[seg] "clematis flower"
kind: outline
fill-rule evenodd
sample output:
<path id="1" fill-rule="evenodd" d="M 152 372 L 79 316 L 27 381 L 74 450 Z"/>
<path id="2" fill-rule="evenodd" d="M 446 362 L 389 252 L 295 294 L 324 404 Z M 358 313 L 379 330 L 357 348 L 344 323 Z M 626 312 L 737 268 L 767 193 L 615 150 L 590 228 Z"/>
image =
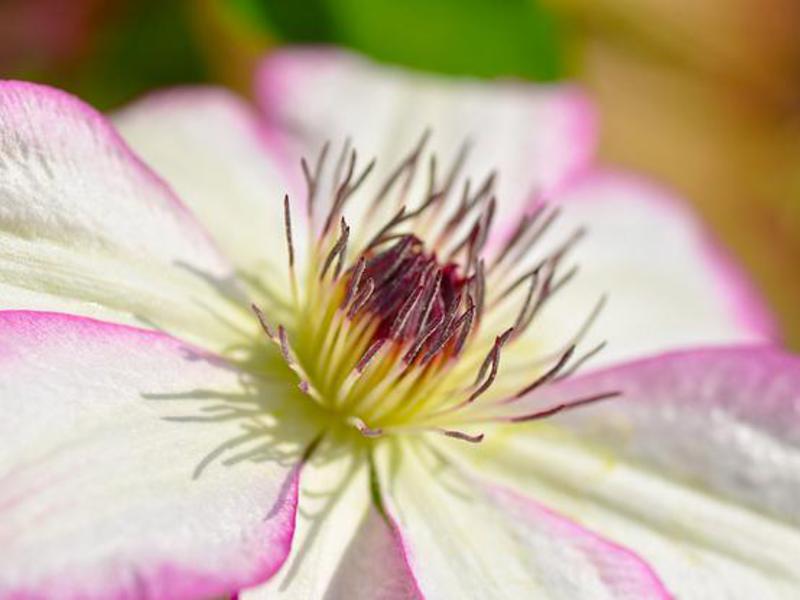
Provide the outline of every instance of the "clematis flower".
<path id="1" fill-rule="evenodd" d="M 77 99 L 51 88 L 18 82 L 0 83 L 0 388 L 2 392 L 0 475 L 0 596 L 16 598 L 199 598 L 220 596 L 332 598 L 585 597 L 790 597 L 800 589 L 797 497 L 800 486 L 800 361 L 767 344 L 775 337 L 770 318 L 743 277 L 671 196 L 631 176 L 592 169 L 593 122 L 586 102 L 572 88 L 446 81 L 376 67 L 355 57 L 317 50 L 279 53 L 265 63 L 260 79 L 260 111 L 216 88 L 156 93 L 115 116 L 116 126 Z"/>

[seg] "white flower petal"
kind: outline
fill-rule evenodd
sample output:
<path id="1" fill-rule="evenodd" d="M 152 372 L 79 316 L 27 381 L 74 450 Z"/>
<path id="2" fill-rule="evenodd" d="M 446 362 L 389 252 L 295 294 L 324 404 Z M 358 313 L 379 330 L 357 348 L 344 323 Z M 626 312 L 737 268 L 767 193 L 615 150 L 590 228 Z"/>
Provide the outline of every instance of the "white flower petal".
<path id="1" fill-rule="evenodd" d="M 610 172 L 594 172 L 574 182 L 553 198 L 553 204 L 562 208 L 561 217 L 536 250 L 516 267 L 519 272 L 544 256 L 548 248 L 561 243 L 577 228 L 585 227 L 588 231 L 565 259 L 562 274 L 576 264 L 579 272 L 548 303 L 527 334 L 541 354 L 551 352 L 568 341 L 580 327 L 602 295 L 607 295 L 607 301 L 585 340 L 585 349 L 604 339 L 609 345 L 589 363 L 593 368 L 677 348 L 706 345 L 768 341 L 777 339 L 777 327 L 765 303 L 749 280 L 726 255 L 682 201 L 656 186 L 630 175 Z M 530 365 L 530 354 L 520 363 Z"/>
<path id="2" fill-rule="evenodd" d="M 278 293 L 285 287 L 287 258 L 283 222 L 283 196 L 290 191 L 288 170 L 299 176 L 299 163 L 287 164 L 288 159 L 281 153 L 281 133 L 269 128 L 245 102 L 224 89 L 197 87 L 158 92 L 134 103 L 112 117 L 126 140 L 177 192 L 212 235 L 222 250 L 249 281 L 262 279 Z M 301 236 L 306 228 L 296 226 L 293 231 L 296 252 L 304 251 L 306 246 Z M 301 210 L 295 210 L 293 216 L 301 223 L 304 216 Z M 294 200 L 297 207 L 303 204 Z"/>
<path id="3" fill-rule="evenodd" d="M 173 192 L 131 152 L 103 116 L 70 95 L 48 87 L 16 82 L 0 82 L 0 295 L 3 307 L 66 311 L 118 321 L 161 326 L 219 349 L 237 339 L 236 328 L 256 328 L 241 309 L 232 307 L 231 298 L 237 298 L 237 290 L 228 278 L 233 270 Z"/>
<path id="4" fill-rule="evenodd" d="M 362 453 L 349 453 L 349 445 L 338 449 L 325 439 L 305 466 L 298 507 L 297 529 L 290 556 L 281 572 L 267 584 L 243 592 L 242 598 L 249 600 L 279 597 L 290 599 L 315 599 L 324 597 L 349 544 L 369 509 L 370 500 L 365 461 Z"/>
<path id="5" fill-rule="evenodd" d="M 652 564 L 672 593 L 681 598 L 795 598 L 800 591 L 800 577 L 795 558 L 800 555 L 800 514 L 796 498 L 800 497 L 800 360 L 775 350 L 750 348 L 688 351 L 628 364 L 573 380 L 525 400 L 528 409 L 608 390 L 621 391 L 622 398 L 584 407 L 538 426 L 515 426 L 489 433 L 479 447 L 463 448 L 459 454 L 486 475 L 512 485 L 596 531 L 635 550 Z"/>
<path id="6" fill-rule="evenodd" d="M 0 311 L 0 440 L 0 545 L 4 550 L 0 568 L 0 597 L 95 598 L 193 598 L 229 594 L 268 579 L 286 559 L 293 536 L 298 483 L 303 452 L 316 432 L 293 412 L 299 398 L 290 385 L 269 384 L 246 376 L 236 368 L 162 334 L 55 313 Z M 235 406 L 245 411 L 259 405 L 264 415 L 246 420 L 229 418 Z"/>
<path id="7" fill-rule="evenodd" d="M 483 82 L 478 80 L 437 77 L 376 64 L 357 55 L 334 49 L 285 49 L 271 54 L 265 61 L 259 75 L 259 90 L 262 106 L 271 122 L 296 134 L 297 153 L 316 153 L 325 140 L 331 140 L 336 150 L 347 135 L 352 137 L 353 145 L 365 159 L 378 158 L 378 172 L 388 173 L 415 145 L 426 127 L 432 130 L 431 146 L 439 158 L 440 175 L 448 168 L 463 142 L 469 140 L 474 146 L 464 172 L 476 179 L 485 177 L 492 169 L 499 168 L 498 199 L 505 206 L 500 218 L 515 215 L 534 191 L 552 191 L 585 167 L 593 154 L 595 143 L 594 114 L 584 97 L 571 86 L 532 85 L 519 82 Z M 378 175 L 372 183 L 382 180 Z"/>
<path id="8" fill-rule="evenodd" d="M 383 457 L 382 479 L 388 511 L 396 518 L 412 570 L 424 595 L 431 598 L 666 598 L 667 594 L 649 567 L 630 551 L 603 539 L 509 490 L 466 477 L 423 446 L 412 443 L 403 444 L 401 457 Z"/>
<path id="9" fill-rule="evenodd" d="M 259 79 L 262 104 L 270 122 L 295 133 L 298 152 L 314 152 L 327 139 L 334 141 L 334 152 L 343 135 L 352 134 L 354 146 L 362 152 L 362 164 L 372 156 L 378 157 L 378 171 L 390 169 L 414 146 L 426 124 L 434 128 L 429 148 L 438 152 L 440 176 L 454 156 L 462 139 L 472 137 L 477 147 L 464 171 L 476 181 L 492 168 L 499 168 L 498 199 L 500 203 L 489 252 L 517 226 L 520 213 L 531 206 L 531 191 L 537 187 L 551 205 L 563 205 L 563 217 L 525 259 L 517 262 L 518 273 L 583 224 L 589 231 L 568 260 L 581 266 L 578 275 L 545 309 L 531 333 L 536 348 L 526 346 L 527 357 L 551 352 L 576 332 L 602 294 L 609 294 L 608 304 L 593 330 L 592 340 L 606 339 L 610 346 L 592 364 L 599 365 L 686 345 L 751 341 L 777 338 L 775 324 L 759 295 L 681 203 L 663 191 L 629 176 L 588 170 L 594 139 L 593 119 L 584 99 L 572 88 L 438 78 L 378 65 L 356 55 L 334 50 L 306 49 L 278 51 L 266 60 Z M 362 218 L 363 207 L 347 206 L 348 215 L 357 228 L 377 225 Z M 381 179 L 379 174 L 359 195 L 370 199 Z M 426 176 L 422 172 L 418 186 L 424 189 Z M 516 312 L 506 310 L 512 323 Z"/>

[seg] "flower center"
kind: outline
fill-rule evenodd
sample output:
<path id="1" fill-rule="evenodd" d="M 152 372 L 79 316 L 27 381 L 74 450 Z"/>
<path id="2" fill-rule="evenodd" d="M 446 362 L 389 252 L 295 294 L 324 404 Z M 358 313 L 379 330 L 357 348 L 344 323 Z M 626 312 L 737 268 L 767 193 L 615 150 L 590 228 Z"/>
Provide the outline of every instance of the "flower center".
<path id="1" fill-rule="evenodd" d="M 336 419 L 371 437 L 400 432 L 433 431 L 468 441 L 481 441 L 483 433 L 470 431 L 484 423 L 527 421 L 617 394 L 605 393 L 531 410 L 529 398 L 537 390 L 568 375 L 601 348 L 596 347 L 578 357 L 574 350 L 602 304 L 602 300 L 573 337 L 526 366 L 519 362 L 537 345 L 529 329 L 547 301 L 574 275 L 574 268 L 561 275 L 560 265 L 581 234 L 580 230 L 535 261 L 528 254 L 555 219 L 556 212 L 539 203 L 491 253 L 484 251 L 497 206 L 493 194 L 494 174 L 490 174 L 474 192 L 468 179 L 460 196 L 452 193 L 467 154 L 463 150 L 440 182 L 431 159 L 427 184 L 414 208 L 407 208 L 427 133 L 416 147 L 387 178 L 361 208 L 359 237 L 353 234 L 342 212 L 357 197 L 374 163 L 356 174 L 356 155 L 346 144 L 332 174 L 326 179 L 326 144 L 313 170 L 302 163 L 308 189 L 307 204 L 308 250 L 304 275 L 298 276 L 289 199 L 284 199 L 291 314 L 276 326 L 258 306 L 253 307 L 268 337 L 277 345 L 285 362 L 297 373 L 300 388 Z M 330 192 L 324 220 L 316 223 L 326 181 Z M 517 358 L 506 372 L 499 367 L 503 347 Z"/>
<path id="2" fill-rule="evenodd" d="M 366 252 L 354 271 L 348 276 L 346 297 L 342 305 L 348 309 L 348 318 L 373 321 L 376 325 L 365 359 L 389 342 L 409 347 L 402 359 L 407 366 L 418 361 L 424 365 L 438 355 L 457 356 L 469 333 L 475 310 L 474 305 L 457 316 L 469 280 L 459 275 L 459 268 L 456 264 L 440 265 L 435 255 L 425 253 L 422 242 L 409 233 L 380 253 Z"/>

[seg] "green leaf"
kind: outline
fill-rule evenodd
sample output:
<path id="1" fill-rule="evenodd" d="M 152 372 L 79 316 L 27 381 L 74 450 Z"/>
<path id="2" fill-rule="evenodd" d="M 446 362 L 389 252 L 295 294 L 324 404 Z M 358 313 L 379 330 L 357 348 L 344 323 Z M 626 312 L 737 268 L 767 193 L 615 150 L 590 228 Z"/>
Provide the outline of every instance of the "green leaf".
<path id="1" fill-rule="evenodd" d="M 300 3 L 288 0 L 235 0 L 237 4 L 251 16 L 257 15 L 276 33 L 287 41 L 337 43 L 363 52 L 379 60 L 405 65 L 410 67 L 447 73 L 488 77 L 495 76 L 515 76 L 539 80 L 557 80 L 564 72 L 562 28 L 555 16 L 534 0 L 312 0 Z"/>

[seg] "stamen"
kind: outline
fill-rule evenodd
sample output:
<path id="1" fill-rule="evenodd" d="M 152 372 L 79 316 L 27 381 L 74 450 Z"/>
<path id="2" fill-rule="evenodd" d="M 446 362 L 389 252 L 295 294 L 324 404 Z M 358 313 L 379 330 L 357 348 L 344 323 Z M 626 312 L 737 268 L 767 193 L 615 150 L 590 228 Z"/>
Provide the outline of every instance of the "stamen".
<path id="1" fill-rule="evenodd" d="M 289 366 L 293 366 L 295 362 L 292 357 L 287 335 L 286 331 L 283 325 L 278 325 L 278 334 L 280 345 L 281 350 L 284 360 Z"/>
<path id="2" fill-rule="evenodd" d="M 526 297 L 515 321 L 513 329 L 519 332 L 524 331 L 524 326 L 528 321 L 527 314 L 539 281 L 539 274 L 538 270 L 536 270 L 530 274 L 530 283 Z"/>
<path id="3" fill-rule="evenodd" d="M 476 321 L 480 322 L 481 317 L 483 313 L 485 300 L 485 263 L 483 259 L 477 260 L 475 272 L 470 282 L 473 288 L 473 292 L 472 294 L 476 302 Z"/>
<path id="4" fill-rule="evenodd" d="M 333 280 L 338 279 L 343 264 L 344 256 L 346 252 L 350 229 L 343 217 L 340 223 L 340 235 L 327 257 L 319 276 L 320 280 L 324 279 L 327 272 L 334 260 L 337 259 L 337 265 L 334 271 Z"/>
<path id="5" fill-rule="evenodd" d="M 581 367 L 605 348 L 608 342 L 603 341 L 579 357 L 575 362 L 559 375 L 554 378 L 553 381 L 559 381 L 567 378 L 574 374 Z"/>
<path id="6" fill-rule="evenodd" d="M 372 438 L 381 436 L 383 432 L 380 428 L 376 429 L 373 429 L 366 425 L 360 418 L 356 417 L 352 417 L 350 420 L 352 424 L 356 427 L 360 433 L 366 437 L 370 437 Z"/>
<path id="7" fill-rule="evenodd" d="M 406 300 L 401 309 L 395 318 L 391 326 L 388 338 L 398 338 L 402 337 L 401 334 L 407 323 L 413 311 L 417 305 L 421 297 L 424 290 L 424 286 L 418 286 L 414 293 Z"/>
<path id="8" fill-rule="evenodd" d="M 471 143 L 469 140 L 465 140 L 460 147 L 446 178 L 444 188 L 449 193 L 456 181 L 458 176 L 463 168 L 469 155 L 471 148 Z"/>
<path id="9" fill-rule="evenodd" d="M 367 245 L 367 250 L 370 250 L 383 242 L 388 241 L 387 234 L 395 227 L 401 223 L 406 212 L 406 206 L 401 206 L 401 207 L 395 216 L 386 223 L 378 232 Z"/>
<path id="10" fill-rule="evenodd" d="M 347 308 L 353 298 L 355 293 L 358 291 L 362 276 L 366 267 L 366 257 L 361 256 L 357 263 L 352 276 L 348 283 L 346 296 L 342 304 L 342 308 Z"/>
<path id="11" fill-rule="evenodd" d="M 411 347 L 403 358 L 403 362 L 410 366 L 419 355 L 425 346 L 439 331 L 444 324 L 444 317 L 440 317 L 437 321 L 430 326 L 422 330 L 418 335 L 412 347 Z"/>
<path id="12" fill-rule="evenodd" d="M 374 279 L 369 278 L 366 283 L 364 288 L 354 300 L 353 304 L 347 314 L 349 318 L 353 318 L 361 311 L 371 298 L 375 288 L 375 284 Z"/>
<path id="13" fill-rule="evenodd" d="M 461 353 L 469 335 L 471 332 L 476 310 L 475 304 L 471 297 L 468 297 L 469 301 L 468 308 L 456 324 L 454 328 L 460 331 L 459 336 L 456 341 L 452 353 L 452 357 L 458 357 Z"/>
<path id="14" fill-rule="evenodd" d="M 305 159 L 301 159 L 301 165 L 307 188 L 307 211 L 309 222 L 313 222 L 314 211 L 313 208 L 315 203 L 317 191 L 322 171 L 330 146 L 330 142 L 325 142 L 317 159 L 313 175 L 311 174 Z"/>
<path id="15" fill-rule="evenodd" d="M 552 367 L 530 384 L 515 394 L 511 401 L 516 400 L 536 389 L 553 379 L 564 367 L 574 353 L 576 346 L 572 344 L 561 356 L 554 366 Z"/>
<path id="16" fill-rule="evenodd" d="M 341 181 L 341 176 L 345 161 L 349 153 L 350 153 L 352 141 L 350 137 L 346 137 L 338 158 L 334 171 L 333 182 L 333 192 L 338 187 Z M 352 158 L 354 163 L 354 158 L 351 154 L 351 160 Z"/>
<path id="17" fill-rule="evenodd" d="M 452 215 L 445 224 L 434 246 L 438 247 L 444 244 L 448 237 L 451 236 L 458 227 L 466 218 L 470 212 L 491 196 L 492 189 L 496 176 L 495 172 L 491 172 L 486 178 L 481 186 L 474 196 L 470 197 L 470 179 L 466 180 L 460 202 Z"/>
<path id="18" fill-rule="evenodd" d="M 556 207 L 546 216 L 543 222 L 538 228 L 534 229 L 532 227 L 539 219 L 540 216 L 545 213 L 546 205 L 542 205 L 534 211 L 527 221 L 523 220 L 518 229 L 511 237 L 508 243 L 495 261 L 490 267 L 490 271 L 496 271 L 502 263 L 511 261 L 512 263 L 522 255 L 530 250 L 533 245 L 538 241 L 553 224 L 556 220 L 560 213 L 560 209 Z M 527 233 L 531 231 L 533 232 L 528 237 Z"/>
<path id="19" fill-rule="evenodd" d="M 526 415 L 519 416 L 508 418 L 509 422 L 519 423 L 542 419 L 553 416 L 566 410 L 570 410 L 581 407 L 601 401 L 615 398 L 620 396 L 622 392 L 614 391 L 601 393 L 584 398 L 558 404 L 550 408 L 539 411 Z"/>
<path id="20" fill-rule="evenodd" d="M 426 301 L 424 309 L 421 315 L 419 327 L 420 330 L 424 330 L 428 322 L 430 316 L 436 303 L 440 298 L 441 285 L 443 276 L 443 272 L 441 270 L 437 270 L 435 274 L 433 283 L 430 287 L 429 294 Z"/>
<path id="21" fill-rule="evenodd" d="M 257 305 L 253 303 L 251 304 L 251 308 L 256 315 L 259 322 L 264 332 L 270 340 L 274 340 L 275 336 L 271 328 L 268 323 L 265 315 L 261 309 Z"/>
<path id="22" fill-rule="evenodd" d="M 466 405 L 473 402 L 490 388 L 496 377 L 498 370 L 501 351 L 502 347 L 508 340 L 513 331 L 512 327 L 496 338 L 493 347 L 482 364 L 473 386 L 479 386 L 470 395 L 465 402 Z M 488 377 L 484 380 L 485 372 L 491 367 Z M 483 383 L 478 385 L 483 379 Z"/>
<path id="23" fill-rule="evenodd" d="M 484 434 L 482 433 L 475 435 L 469 435 L 463 432 L 454 430 L 438 429 L 438 431 L 448 437 L 450 437 L 471 443 L 479 443 L 484 439 Z"/>
<path id="24" fill-rule="evenodd" d="M 375 166 L 375 160 L 370 161 L 353 183 L 351 183 L 353 178 L 357 157 L 356 151 L 352 150 L 350 154 L 350 159 L 348 165 L 347 174 L 337 188 L 334 196 L 334 200 L 322 231 L 323 236 L 329 231 L 335 219 L 338 218 L 347 201 L 357 190 L 362 184 Z M 340 166 L 337 165 L 337 172 Z M 338 172 L 336 178 L 338 182 Z"/>
<path id="25" fill-rule="evenodd" d="M 370 213 L 378 208 L 402 175 L 407 172 L 408 174 L 401 190 L 401 196 L 405 195 L 411 183 L 418 160 L 431 134 L 430 128 L 426 128 L 417 144 L 410 154 L 393 170 L 379 190 L 374 198 L 370 207 Z"/>
<path id="26" fill-rule="evenodd" d="M 375 160 L 359 169 L 358 155 L 347 138 L 335 163 L 327 199 L 322 197 L 321 183 L 331 144 L 324 144 L 312 169 L 304 159 L 300 162 L 306 185 L 310 251 L 305 277 L 296 278 L 297 259 L 289 196 L 284 196 L 284 228 L 294 304 L 281 305 L 281 323 L 274 332 L 265 313 L 254 303 L 251 307 L 268 339 L 279 347 L 284 362 L 298 375 L 298 387 L 337 419 L 369 438 L 392 434 L 429 432 L 471 443 L 479 443 L 485 435 L 463 433 L 458 424 L 531 421 L 616 395 L 603 393 L 523 414 L 520 399 L 573 374 L 604 347 L 604 342 L 575 357 L 577 346 L 603 306 L 603 297 L 563 350 L 529 362 L 526 368 L 533 371 L 534 380 L 509 398 L 507 372 L 518 373 L 522 366 L 513 363 L 501 372 L 500 356 L 534 344 L 528 329 L 541 309 L 578 273 L 577 265 L 561 273 L 564 259 L 585 233 L 579 228 L 531 267 L 521 267 L 523 257 L 552 226 L 560 212 L 541 203 L 525 215 L 488 264 L 484 254 L 499 206 L 493 192 L 498 175 L 492 170 L 475 189 L 466 177 L 460 195 L 454 193 L 471 147 L 462 145 L 441 182 L 437 181 L 438 164 L 435 155 L 428 160 L 427 181 L 419 199 L 408 198 L 431 133 L 425 130 L 410 153 L 394 167 L 365 207 L 370 230 L 352 233 L 344 213 L 374 168 Z M 505 319 L 499 335 L 484 328 Z M 324 203 L 321 227 L 314 221 L 319 203 Z M 487 394 L 496 385 L 501 391 Z"/>
<path id="27" fill-rule="evenodd" d="M 284 195 L 284 225 L 287 248 L 290 283 L 293 301 L 298 302 L 298 289 L 294 265 L 295 263 L 295 257 L 292 236 L 292 228 L 289 199 L 288 194 Z"/>
<path id="28" fill-rule="evenodd" d="M 501 249 L 496 258 L 493 266 L 500 264 L 505 258 L 510 250 L 516 245 L 519 240 L 525 233 L 535 222 L 544 209 L 544 204 L 537 207 L 533 213 L 529 214 L 524 214 L 516 228 Z"/>
<path id="29" fill-rule="evenodd" d="M 371 345 L 361 358 L 355 367 L 355 371 L 362 374 L 370 361 L 379 350 L 386 344 L 387 340 L 386 338 L 382 338 L 375 341 Z"/>
<path id="30" fill-rule="evenodd" d="M 448 313 L 439 332 L 438 338 L 435 342 L 429 349 L 422 359 L 421 364 L 425 365 L 437 355 L 450 340 L 455 333 L 461 321 L 463 321 L 467 313 L 465 313 L 456 319 L 455 315 L 459 301 L 458 303 L 454 303 L 452 308 Z"/>
<path id="31" fill-rule="evenodd" d="M 289 267 L 293 270 L 295 258 L 294 255 L 294 249 L 292 239 L 292 229 L 288 193 L 284 197 L 284 216 L 285 234 L 287 247 Z"/>

